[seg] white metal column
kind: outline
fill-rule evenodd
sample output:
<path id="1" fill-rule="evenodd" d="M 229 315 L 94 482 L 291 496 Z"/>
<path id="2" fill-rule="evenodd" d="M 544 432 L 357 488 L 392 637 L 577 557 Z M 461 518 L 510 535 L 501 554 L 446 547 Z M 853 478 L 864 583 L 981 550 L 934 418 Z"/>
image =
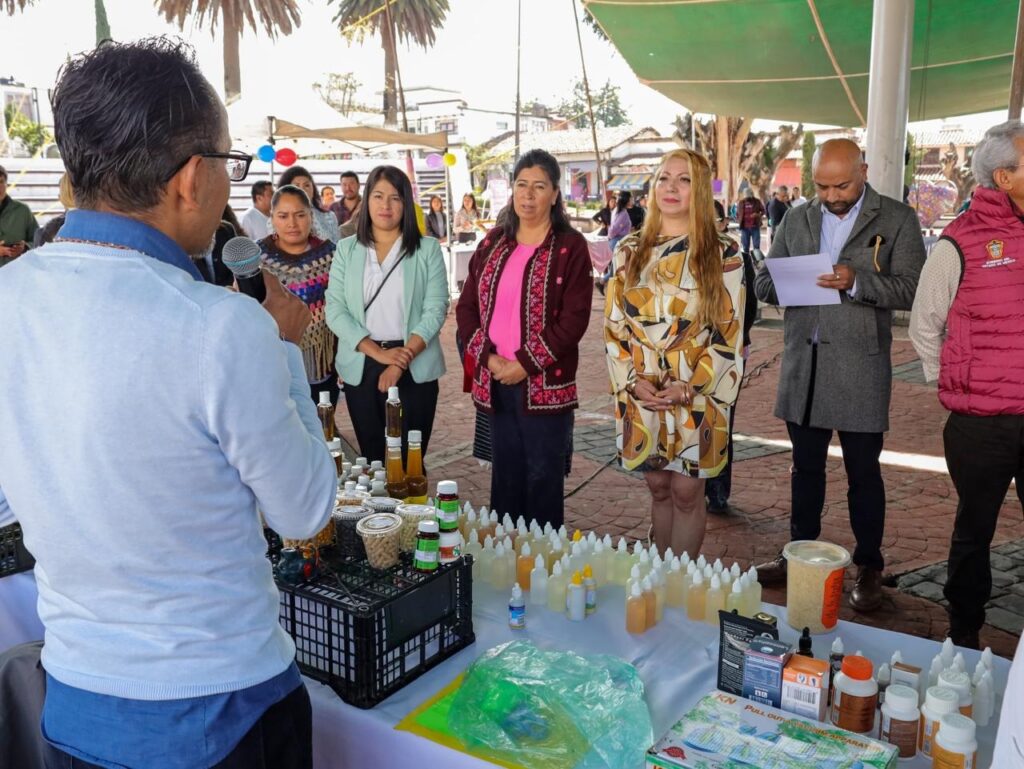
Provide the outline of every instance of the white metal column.
<path id="1" fill-rule="evenodd" d="M 880 193 L 902 201 L 909 99 L 911 56 L 913 33 L 914 0 L 874 0 L 869 82 L 866 147 L 869 183 Z"/>

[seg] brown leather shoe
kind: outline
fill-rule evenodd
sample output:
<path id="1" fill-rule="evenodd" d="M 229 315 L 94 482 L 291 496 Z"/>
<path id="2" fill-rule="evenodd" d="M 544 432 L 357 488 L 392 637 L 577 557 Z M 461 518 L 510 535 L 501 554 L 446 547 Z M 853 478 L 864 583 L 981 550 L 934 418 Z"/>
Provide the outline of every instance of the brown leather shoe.
<path id="1" fill-rule="evenodd" d="M 880 606 L 883 594 L 882 589 L 882 572 L 866 566 L 859 566 L 856 581 L 850 597 L 850 602 L 853 608 L 861 612 L 870 612 L 875 610 Z"/>
<path id="2" fill-rule="evenodd" d="M 785 583 L 787 578 L 787 559 L 780 553 L 774 560 L 755 566 L 759 582 L 763 585 L 773 585 Z"/>

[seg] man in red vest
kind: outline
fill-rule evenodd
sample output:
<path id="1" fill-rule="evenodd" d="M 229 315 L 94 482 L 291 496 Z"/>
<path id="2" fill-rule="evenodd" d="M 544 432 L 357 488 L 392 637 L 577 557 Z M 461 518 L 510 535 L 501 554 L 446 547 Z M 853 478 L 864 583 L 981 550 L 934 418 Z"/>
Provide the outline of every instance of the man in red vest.
<path id="1" fill-rule="evenodd" d="M 1024 124 L 1014 119 L 991 128 L 972 154 L 972 169 L 978 185 L 969 209 L 947 226 L 923 268 L 911 318 L 910 337 L 920 357 L 926 379 L 938 379 L 939 399 L 950 412 L 944 431 L 944 449 L 949 471 L 959 498 L 949 556 L 945 596 L 949 604 L 950 636 L 957 645 L 977 648 L 992 584 L 989 550 L 1000 510 L 1012 479 L 1017 478 L 1017 494 L 1024 506 L 1024 255 Z"/>

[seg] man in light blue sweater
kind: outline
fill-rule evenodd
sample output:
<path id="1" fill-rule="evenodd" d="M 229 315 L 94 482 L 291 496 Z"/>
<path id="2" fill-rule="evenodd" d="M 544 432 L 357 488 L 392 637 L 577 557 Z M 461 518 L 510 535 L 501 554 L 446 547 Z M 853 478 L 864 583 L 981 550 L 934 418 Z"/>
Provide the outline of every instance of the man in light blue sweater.
<path id="1" fill-rule="evenodd" d="M 48 690 L 41 727 L 47 740 L 66 754 L 68 767 L 191 769 L 198 767 L 308 767 L 311 763 L 310 703 L 294 662 L 294 644 L 278 624 L 278 603 L 257 510 L 284 537 L 308 537 L 327 524 L 336 491 L 336 473 L 310 398 L 298 342 L 310 318 L 303 302 L 270 280 L 266 305 L 201 281 L 189 257 L 208 246 L 227 201 L 230 181 L 244 179 L 251 157 L 230 151 L 226 111 L 185 45 L 163 39 L 105 45 L 67 64 L 52 96 L 56 135 L 78 203 L 54 243 L 27 253 L 0 275 L 0 520 L 12 515 L 23 525 L 25 545 L 35 555 Z"/>

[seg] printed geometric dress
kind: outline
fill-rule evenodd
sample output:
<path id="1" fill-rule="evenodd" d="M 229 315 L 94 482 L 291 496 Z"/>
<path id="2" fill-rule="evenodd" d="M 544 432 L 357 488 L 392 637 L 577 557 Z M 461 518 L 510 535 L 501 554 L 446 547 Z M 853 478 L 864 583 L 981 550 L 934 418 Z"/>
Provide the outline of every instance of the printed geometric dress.
<path id="1" fill-rule="evenodd" d="M 636 286 L 625 287 L 625 259 L 639 246 L 639 235 L 632 234 L 621 241 L 614 256 L 616 272 L 606 289 L 605 334 L 608 367 L 616 406 L 617 449 L 624 469 L 642 471 L 669 470 L 700 478 L 716 477 L 727 464 L 730 410 L 737 397 L 742 377 L 743 316 L 745 291 L 742 260 L 733 241 L 722 239 L 725 297 L 714 329 L 696 325 L 696 283 L 689 266 L 687 237 L 669 237 L 658 240 Z M 646 409 L 625 390 L 628 385 L 643 378 L 660 388 L 672 381 L 687 382 L 697 391 L 690 407 L 678 404 L 663 412 Z"/>
<path id="2" fill-rule="evenodd" d="M 276 236 L 272 235 L 258 242 L 263 252 L 262 265 L 282 282 L 285 288 L 300 298 L 310 308 L 312 319 L 301 340 L 300 346 L 308 381 L 312 384 L 322 382 L 333 374 L 336 354 L 337 338 L 327 326 L 325 316 L 325 294 L 335 249 L 335 243 L 310 236 L 310 249 L 303 254 L 295 256 L 280 251 L 277 245 Z"/>

